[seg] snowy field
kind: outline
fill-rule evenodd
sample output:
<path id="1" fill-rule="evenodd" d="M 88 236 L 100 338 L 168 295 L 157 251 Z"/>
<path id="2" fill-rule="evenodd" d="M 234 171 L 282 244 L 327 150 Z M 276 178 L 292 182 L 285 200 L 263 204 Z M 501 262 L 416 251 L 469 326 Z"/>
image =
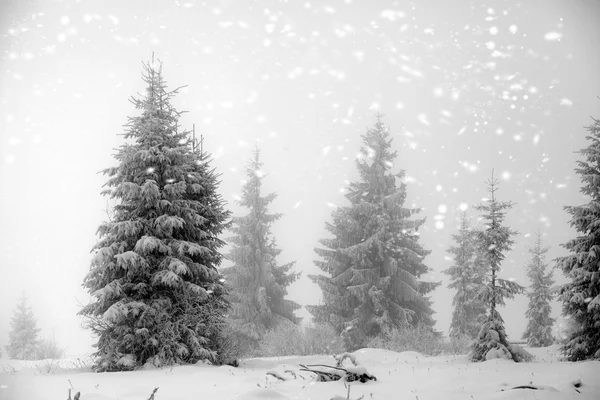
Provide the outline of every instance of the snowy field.
<path id="1" fill-rule="evenodd" d="M 300 357 L 261 358 L 244 360 L 240 367 L 200 365 L 116 373 L 93 373 L 77 367 L 78 362 L 75 358 L 56 361 L 30 361 L 0 360 L 0 400 L 67 400 L 68 388 L 81 392 L 80 400 L 147 400 L 155 387 L 159 387 L 153 400 L 230 399 L 305 399 L 328 400 L 337 396 L 345 399 L 348 391 L 343 382 L 315 382 L 313 373 L 299 371 L 301 364 L 319 364 L 336 365 L 332 356 L 306 356 Z M 528 349 L 537 357 L 535 362 L 518 364 L 511 361 L 493 360 L 481 363 L 470 363 L 465 356 L 449 356 L 425 357 L 413 352 L 398 353 L 376 349 L 363 349 L 354 353 L 358 362 L 376 377 L 377 381 L 351 383 L 350 399 L 412 399 L 418 400 L 463 399 L 469 400 L 498 399 L 600 399 L 600 361 L 574 363 L 560 362 L 556 347 Z M 274 370 L 289 380 L 281 381 L 266 373 Z M 523 385 L 534 386 L 539 389 L 511 389 Z M 573 382 L 582 382 L 579 388 L 573 387 Z M 284 370 L 295 370 L 296 378 L 290 373 Z"/>

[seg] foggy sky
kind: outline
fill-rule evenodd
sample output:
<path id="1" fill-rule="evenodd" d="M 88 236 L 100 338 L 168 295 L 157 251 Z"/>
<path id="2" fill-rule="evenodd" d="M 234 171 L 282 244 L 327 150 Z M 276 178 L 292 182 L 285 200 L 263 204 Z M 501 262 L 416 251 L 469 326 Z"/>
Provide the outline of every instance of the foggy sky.
<path id="1" fill-rule="evenodd" d="M 565 252 L 559 246 L 574 235 L 562 206 L 587 202 L 579 193 L 580 181 L 574 170 L 580 149 L 586 147 L 584 127 L 600 116 L 599 2 L 592 1 L 356 1 L 87 1 L 10 1 L 2 3 L 0 25 L 0 345 L 7 345 L 10 316 L 23 290 L 28 294 L 44 338 L 52 336 L 71 353 L 89 350 L 90 333 L 79 329 L 78 303 L 89 300 L 80 285 L 87 271 L 97 228 L 106 217 L 107 200 L 99 195 L 106 178 L 97 172 L 114 164 L 114 149 L 121 145 L 127 116 L 137 115 L 128 98 L 145 90 L 140 65 L 154 55 L 164 62 L 163 71 L 170 88 L 187 85 L 172 102 L 177 109 L 189 111 L 180 122 L 190 130 L 194 123 L 223 178 L 220 190 L 235 216 L 245 213 L 235 203 L 253 147 L 258 143 L 264 165 L 263 193 L 278 192 L 270 211 L 284 214 L 272 229 L 282 251 L 279 262 L 294 261 L 303 278 L 289 289 L 290 298 L 304 305 L 319 303 L 320 291 L 307 277 L 320 271 L 313 265 L 318 240 L 327 236 L 324 226 L 335 206 L 347 205 L 343 189 L 358 176 L 354 163 L 362 134 L 375 123 L 375 112 L 382 112 L 399 154 L 393 171 L 407 170 L 408 206 L 420 207 L 427 220 L 421 231 L 422 244 L 433 252 L 424 261 L 433 271 L 425 279 L 444 282 L 432 295 L 437 330 L 448 332 L 453 294 L 442 271 L 452 264 L 446 252 L 458 225 L 459 207 L 466 205 L 471 218 L 478 215 L 471 207 L 482 200 L 493 168 L 500 181 L 498 199 L 517 203 L 507 216 L 507 225 L 520 232 L 501 274 L 527 286 L 525 269 L 538 227 L 550 249 L 547 261 Z M 520 296 L 501 311 L 510 340 L 520 338 L 525 328 L 526 296 Z M 553 316 L 558 316 L 561 307 L 554 302 Z"/>

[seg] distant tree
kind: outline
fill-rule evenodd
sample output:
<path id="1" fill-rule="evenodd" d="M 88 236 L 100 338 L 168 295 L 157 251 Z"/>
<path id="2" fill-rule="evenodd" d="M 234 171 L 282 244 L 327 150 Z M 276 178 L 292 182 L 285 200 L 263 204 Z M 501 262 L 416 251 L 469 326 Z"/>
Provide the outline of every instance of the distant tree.
<path id="1" fill-rule="evenodd" d="M 103 170 L 109 178 L 102 193 L 117 200 L 112 217 L 98 228 L 100 240 L 95 247 L 90 269 L 82 284 L 92 295 L 92 302 L 78 313 L 87 318 L 88 327 L 98 336 L 95 368 L 99 371 L 128 370 L 150 362 L 157 366 L 196 362 L 203 359 L 218 361 L 220 336 L 228 306 L 222 277 L 217 268 L 223 258 L 218 250 L 224 243 L 218 237 L 224 229 L 230 213 L 224 209 L 224 202 L 217 192 L 219 181 L 206 153 L 191 150 L 188 131 L 180 131 L 178 121 L 181 114 L 169 102 L 178 90 L 168 91 L 162 73 L 162 63 L 144 63 L 143 81 L 147 84 L 145 98 L 130 100 L 142 114 L 129 119 L 124 137 L 134 141 L 122 145 L 115 156 L 119 166 Z"/>
<path id="2" fill-rule="evenodd" d="M 586 128 L 589 133 L 586 139 L 591 142 L 587 148 L 580 150 L 586 161 L 578 161 L 575 171 L 581 176 L 582 186 L 580 191 L 591 198 L 588 203 L 577 206 L 567 206 L 563 208 L 571 215 L 570 225 L 575 228 L 579 235 L 562 246 L 572 254 L 556 259 L 558 265 L 570 282 L 562 286 L 559 297 L 562 302 L 562 312 L 564 316 L 572 318 L 574 328 L 562 349 L 567 358 L 571 361 L 575 361 L 587 359 L 600 359 L 600 120 L 594 119 L 592 124 Z"/>
<path id="3" fill-rule="evenodd" d="M 422 261 L 430 252 L 419 243 L 419 228 L 426 219 L 409 219 L 421 210 L 403 207 L 406 197 L 406 185 L 402 182 L 405 172 L 391 173 L 397 153 L 391 149 L 392 139 L 379 114 L 377 123 L 362 136 L 363 145 L 356 163 L 361 180 L 350 184 L 346 197 L 351 205 L 337 208 L 332 214 L 333 222 L 325 225 L 334 238 L 320 240 L 322 247 L 315 250 L 321 259 L 315 263 L 325 274 L 309 276 L 323 290 L 323 304 L 307 307 L 317 323 L 330 323 L 338 332 L 342 333 L 348 348 L 355 349 L 365 344 L 368 338 L 376 336 L 388 329 L 420 324 L 433 327 L 431 301 L 426 295 L 439 284 L 419 280 L 430 270 Z"/>
<path id="4" fill-rule="evenodd" d="M 450 336 L 455 338 L 466 337 L 473 339 L 477 336 L 486 313 L 486 305 L 477 296 L 484 285 L 485 273 L 485 264 L 477 245 L 477 232 L 471 228 L 466 212 L 462 212 L 461 217 L 461 223 L 458 233 L 451 235 L 457 245 L 449 248 L 448 252 L 453 256 L 453 265 L 442 272 L 450 276 L 449 288 L 456 290 L 453 300 L 453 310 L 450 328 Z"/>
<path id="5" fill-rule="evenodd" d="M 554 319 L 550 317 L 551 311 L 551 307 L 550 302 L 553 298 L 551 288 L 554 283 L 552 270 L 548 270 L 548 266 L 545 262 L 545 255 L 550 248 L 542 246 L 541 234 L 538 232 L 535 244 L 529 251 L 531 254 L 531 259 L 527 267 L 527 274 L 531 283 L 528 292 L 529 302 L 526 314 L 528 320 L 528 324 L 522 338 L 527 340 L 528 347 L 542 347 L 551 345 L 554 341 L 552 333 L 552 328 L 554 323 Z"/>
<path id="6" fill-rule="evenodd" d="M 478 232 L 477 239 L 480 250 L 484 256 L 487 267 L 487 282 L 477 296 L 489 307 L 489 312 L 476 338 L 473 342 L 470 354 L 471 361 L 482 361 L 492 358 L 499 358 L 512 359 L 516 361 L 527 361 L 530 355 L 520 350 L 507 341 L 503 320 L 496 307 L 505 305 L 505 298 L 513 299 L 515 295 L 523 292 L 525 288 L 515 282 L 499 278 L 500 264 L 505 258 L 505 254 L 510 251 L 514 242 L 511 237 L 518 233 L 503 225 L 506 211 L 512 208 L 515 203 L 509 202 L 501 202 L 496 199 L 498 180 L 494 179 L 492 171 L 492 178 L 487 181 L 490 198 L 486 200 L 486 204 L 477 205 L 476 210 L 483 212 L 482 216 L 485 222 L 484 229 Z"/>
<path id="7" fill-rule="evenodd" d="M 36 321 L 32 310 L 28 303 L 28 297 L 23 294 L 15 310 L 10 324 L 11 328 L 9 335 L 9 344 L 6 348 L 8 357 L 14 359 L 27 360 L 34 359 L 36 354 L 36 347 L 38 343 L 38 334 L 40 330 L 37 327 Z"/>
<path id="8" fill-rule="evenodd" d="M 226 257 L 233 262 L 232 266 L 221 269 L 230 287 L 230 301 L 232 306 L 228 319 L 234 331 L 247 339 L 251 346 L 255 346 L 268 330 L 276 328 L 281 324 L 296 324 L 300 321 L 294 314 L 294 310 L 301 308 L 298 304 L 285 298 L 288 286 L 298 278 L 299 273 L 289 272 L 295 263 L 278 265 L 276 258 L 281 252 L 271 234 L 271 225 L 283 215 L 268 213 L 268 207 L 277 195 L 273 193 L 261 196 L 261 187 L 264 176 L 259 150 L 257 147 L 246 169 L 247 180 L 242 187 L 242 195 L 237 204 L 248 209 L 248 214 L 242 217 L 233 217 L 231 230 L 235 235 L 227 240 L 233 247 Z"/>

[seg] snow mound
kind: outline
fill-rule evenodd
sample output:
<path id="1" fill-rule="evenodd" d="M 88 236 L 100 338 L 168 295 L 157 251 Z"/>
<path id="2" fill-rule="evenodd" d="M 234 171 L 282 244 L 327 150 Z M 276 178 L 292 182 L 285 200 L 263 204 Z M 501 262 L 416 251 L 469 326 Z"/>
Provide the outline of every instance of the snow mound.
<path id="1" fill-rule="evenodd" d="M 266 372 L 267 376 L 271 376 L 277 380 L 282 381 L 292 380 L 299 379 L 299 376 L 301 376 L 301 371 L 297 365 L 281 364 L 271 369 Z"/>
<path id="2" fill-rule="evenodd" d="M 370 348 L 364 348 L 354 352 L 359 363 L 360 364 L 379 364 L 398 363 L 415 363 L 426 358 L 426 357 L 417 352 L 411 351 L 400 352 L 400 353 L 389 350 Z"/>
<path id="3" fill-rule="evenodd" d="M 526 347 L 526 351 L 533 355 L 535 357 L 535 361 L 542 362 L 556 362 L 563 361 L 564 357 L 560 350 L 560 345 L 555 344 L 551 346 L 534 348 L 530 347 Z"/>
<path id="4" fill-rule="evenodd" d="M 97 374 L 84 369 L 39 371 L 33 363 L 13 363 L 18 369 L 0 370 L 0 399 L 15 400 L 47 400 L 52 393 L 66 397 L 70 379 L 76 391 L 81 391 L 81 400 L 146 400 L 154 387 L 159 387 L 155 400 L 211 399 L 224 400 L 278 400 L 305 399 L 326 400 L 337 396 L 346 399 L 347 391 L 343 382 L 315 382 L 311 373 L 299 371 L 301 365 L 335 365 L 335 359 L 330 355 L 243 360 L 239 368 L 200 365 L 180 366 L 169 368 Z M 415 352 L 397 352 L 375 349 L 363 349 L 353 353 L 359 366 L 344 366 L 355 374 L 367 371 L 379 379 L 375 382 L 351 384 L 351 399 L 401 399 L 488 400 L 504 399 L 585 400 L 600 400 L 600 361 L 572 362 L 558 362 L 553 358 L 558 352 L 556 347 L 528 349 L 538 358 L 533 362 L 521 363 L 500 359 L 495 359 L 479 363 L 470 362 L 466 356 L 445 356 L 427 357 Z M 278 379 L 269 372 L 282 376 L 285 380 Z"/>
<path id="5" fill-rule="evenodd" d="M 508 360 L 512 361 L 512 356 L 508 350 L 503 345 L 502 347 L 494 348 L 491 349 L 486 353 L 485 358 L 487 361 L 495 359 L 499 359 Z"/>
<path id="6" fill-rule="evenodd" d="M 542 398 L 554 398 L 548 396 L 558 396 L 558 393 L 582 394 L 580 389 L 582 385 L 581 379 L 576 379 L 570 382 L 562 382 L 555 386 L 551 385 L 539 385 L 531 383 L 510 387 L 511 388 L 501 389 L 501 392 L 518 392 L 525 393 L 522 391 L 545 391 Z M 546 392 L 552 392 L 557 394 L 555 395 L 551 395 Z M 519 395 L 513 395 L 517 398 L 523 398 Z"/>
<path id="7" fill-rule="evenodd" d="M 109 397 L 101 394 L 95 393 L 82 393 L 80 398 L 82 399 L 91 400 L 117 400 L 117 398 L 113 397 Z M 74 394 L 71 395 L 74 396 Z"/>
<path id="8" fill-rule="evenodd" d="M 367 374 L 369 374 L 368 373 L 367 369 L 363 366 L 351 366 L 345 368 L 348 372 L 353 373 L 358 375 Z"/>
<path id="9" fill-rule="evenodd" d="M 230 400 L 266 400 L 264 399 L 273 400 L 290 400 L 290 398 L 272 389 L 268 388 L 257 388 L 243 393 L 231 398 Z"/>
<path id="10" fill-rule="evenodd" d="M 288 365 L 311 364 L 327 364 L 333 361 L 332 355 L 321 355 L 317 356 L 295 356 L 277 357 L 255 358 L 246 359 L 242 361 L 240 367 L 248 369 L 258 368 L 271 369 L 277 368 L 280 365 L 284 364 Z"/>

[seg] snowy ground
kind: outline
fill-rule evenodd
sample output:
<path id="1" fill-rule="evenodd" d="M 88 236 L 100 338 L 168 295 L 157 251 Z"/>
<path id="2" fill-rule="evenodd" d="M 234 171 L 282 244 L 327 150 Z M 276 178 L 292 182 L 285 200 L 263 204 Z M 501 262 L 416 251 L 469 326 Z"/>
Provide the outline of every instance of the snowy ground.
<path id="1" fill-rule="evenodd" d="M 314 382 L 312 374 L 298 371 L 300 364 L 335 364 L 332 356 L 309 356 L 305 357 L 262 358 L 245 360 L 239 368 L 201 365 L 117 373 L 93 373 L 77 367 L 79 363 L 76 359 L 28 362 L 0 359 L 0 400 L 45 400 L 66 399 L 70 386 L 81 393 L 81 400 L 147 400 L 155 387 L 159 387 L 154 400 L 217 399 L 221 400 L 238 399 L 305 399 L 328 400 L 337 395 L 345 399 L 347 392 L 343 382 Z M 527 349 L 537 357 L 536 362 L 519 364 L 503 360 L 493 360 L 482 363 L 470 363 L 465 356 L 424 357 L 414 352 L 397 353 L 378 349 L 363 349 L 354 353 L 358 362 L 377 378 L 377 382 L 352 383 L 350 398 L 357 399 L 364 395 L 364 400 L 377 399 L 453 400 L 514 399 L 600 399 L 600 361 L 575 363 L 559 362 L 556 347 L 537 349 Z M 265 373 L 272 369 L 291 379 L 281 382 Z M 510 388 L 522 385 L 536 385 L 540 390 Z M 577 392 L 571 382 L 580 380 L 582 385 Z M 297 379 L 283 371 L 287 369 L 297 371 Z"/>

